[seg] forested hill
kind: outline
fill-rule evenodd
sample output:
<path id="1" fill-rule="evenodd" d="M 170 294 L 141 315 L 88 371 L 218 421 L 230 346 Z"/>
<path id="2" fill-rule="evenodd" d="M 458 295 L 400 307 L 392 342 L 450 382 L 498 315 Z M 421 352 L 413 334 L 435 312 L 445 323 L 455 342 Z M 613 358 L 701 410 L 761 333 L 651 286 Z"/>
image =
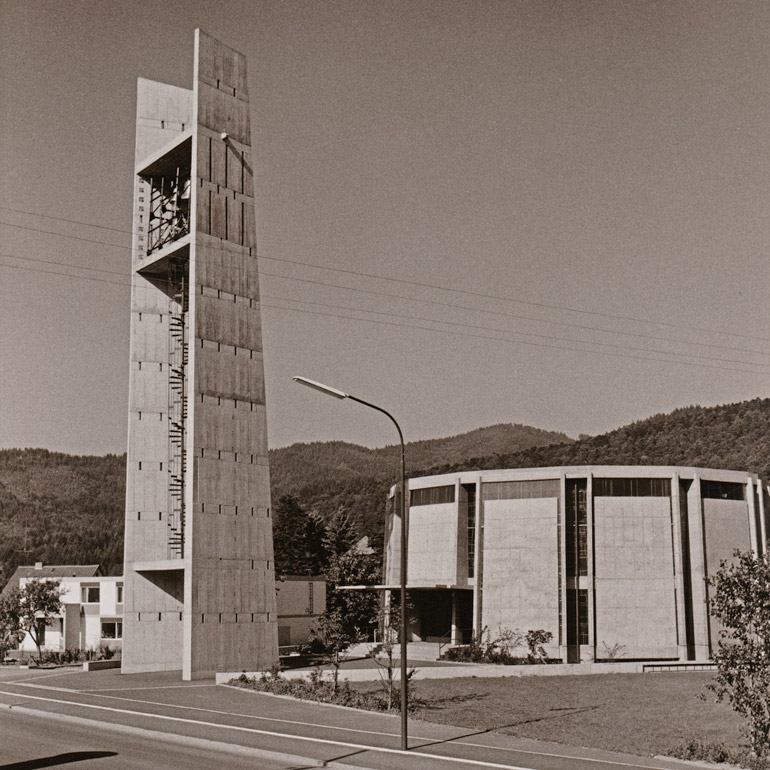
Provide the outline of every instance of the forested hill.
<path id="1" fill-rule="evenodd" d="M 123 558 L 123 519 L 125 488 L 125 456 L 76 456 L 40 449 L 0 450 L 0 571 L 8 578 L 17 565 L 43 561 L 50 564 L 89 564 L 100 563 L 105 574 L 121 574 Z"/>
<path id="2" fill-rule="evenodd" d="M 339 441 L 326 442 L 298 443 L 269 452 L 273 495 L 298 494 L 300 488 L 367 478 L 392 481 L 399 466 L 400 453 L 397 445 L 374 449 Z M 551 432 L 516 424 L 500 424 L 445 438 L 410 442 L 406 444 L 407 472 L 411 474 L 444 463 L 462 463 L 470 458 L 486 456 L 491 453 L 516 452 L 532 447 L 543 447 L 572 440 L 562 433 Z"/>
<path id="3" fill-rule="evenodd" d="M 621 464 L 676 465 L 742 470 L 758 473 L 765 481 L 770 480 L 770 399 L 755 399 L 750 401 L 708 408 L 695 406 L 678 409 L 669 414 L 660 414 L 601 435 L 582 439 L 574 443 L 532 448 L 519 452 L 494 454 L 466 463 L 444 463 L 434 469 L 435 474 L 463 469 L 476 469 L 593 464 Z"/>
<path id="4" fill-rule="evenodd" d="M 643 420 L 602 435 L 572 442 L 565 436 L 522 426 L 498 425 L 445 439 L 417 442 L 407 445 L 408 471 L 413 476 L 464 469 L 590 464 L 635 464 L 700 466 L 752 471 L 770 480 L 770 399 L 755 400 L 711 408 L 689 407 Z M 73 456 L 39 449 L 0 450 L 0 570 L 7 578 L 18 564 L 49 563 L 100 563 L 105 573 L 119 574 L 122 568 L 125 456 Z M 376 542 L 381 534 L 386 490 L 398 475 L 398 448 L 371 449 L 341 442 L 298 444 L 270 452 L 274 504 L 284 494 L 296 495 L 302 507 L 328 517 L 341 507 L 350 511 L 363 534 L 368 534 Z"/>

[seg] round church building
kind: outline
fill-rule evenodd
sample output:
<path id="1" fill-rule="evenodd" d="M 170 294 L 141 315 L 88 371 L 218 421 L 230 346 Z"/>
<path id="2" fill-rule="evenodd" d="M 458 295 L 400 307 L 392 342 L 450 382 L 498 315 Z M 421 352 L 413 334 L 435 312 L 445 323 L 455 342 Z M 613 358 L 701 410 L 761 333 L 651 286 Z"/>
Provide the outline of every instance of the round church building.
<path id="1" fill-rule="evenodd" d="M 700 468 L 648 466 L 572 466 L 463 472 L 409 479 L 407 586 L 413 609 L 412 640 L 464 643 L 485 628 L 493 637 L 506 628 L 523 632 L 542 628 L 553 635 L 546 654 L 564 662 L 614 660 L 708 661 L 718 639 L 718 627 L 708 611 L 709 579 L 736 550 L 764 553 L 767 537 L 768 489 L 755 474 Z M 400 505 L 394 487 L 389 494 L 385 538 L 384 586 L 396 590 L 400 580 Z"/>

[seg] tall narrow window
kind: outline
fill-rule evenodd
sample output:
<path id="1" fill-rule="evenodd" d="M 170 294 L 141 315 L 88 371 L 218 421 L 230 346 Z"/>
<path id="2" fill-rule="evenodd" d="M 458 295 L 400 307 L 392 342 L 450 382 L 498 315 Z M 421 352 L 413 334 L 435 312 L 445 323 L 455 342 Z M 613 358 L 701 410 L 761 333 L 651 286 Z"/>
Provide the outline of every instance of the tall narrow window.
<path id="1" fill-rule="evenodd" d="M 467 563 L 467 573 L 469 578 L 474 577 L 475 573 L 476 528 L 476 484 L 466 484 L 462 486 L 467 496 L 467 552 L 468 556 Z"/>

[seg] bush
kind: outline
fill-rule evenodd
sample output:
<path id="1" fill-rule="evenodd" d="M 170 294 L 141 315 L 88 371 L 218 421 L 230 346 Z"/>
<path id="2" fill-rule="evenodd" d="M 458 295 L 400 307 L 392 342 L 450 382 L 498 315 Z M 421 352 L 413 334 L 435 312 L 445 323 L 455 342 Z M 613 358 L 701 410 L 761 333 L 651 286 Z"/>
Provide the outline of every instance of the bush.
<path id="1" fill-rule="evenodd" d="M 717 764 L 722 763 L 727 763 L 754 770 L 770 770 L 770 761 L 766 758 L 761 758 L 746 750 L 734 750 L 722 743 L 712 743 L 704 742 L 698 739 L 690 739 L 668 751 L 668 755 L 679 759 L 695 761 L 704 761 Z"/>
<path id="2" fill-rule="evenodd" d="M 64 665 L 68 664 L 81 662 L 86 659 L 86 652 L 76 649 L 66 649 L 62 651 L 48 650 L 43 650 L 41 661 L 42 664 Z"/>
<path id="3" fill-rule="evenodd" d="M 278 695 L 287 695 L 299 699 L 345 706 L 374 711 L 388 711 L 387 704 L 381 695 L 373 693 L 363 692 L 353 689 L 348 681 L 344 680 L 336 683 L 322 678 L 322 671 L 318 669 L 312 671 L 308 677 L 300 679 L 284 679 L 277 667 L 256 677 L 248 677 L 244 674 L 237 678 L 229 681 L 230 685 Z M 415 711 L 419 703 L 410 690 L 409 711 Z"/>
<path id="4" fill-rule="evenodd" d="M 441 660 L 461 662 L 486 663 L 502 665 L 519 665 L 551 662 L 546 656 L 543 645 L 549 642 L 553 635 L 549 632 L 542 630 L 531 630 L 524 634 L 517 630 L 504 627 L 498 629 L 498 635 L 493 639 L 486 627 L 474 637 L 469 645 L 451 647 L 442 654 Z M 515 655 L 514 651 L 526 642 L 529 651 L 528 655 Z"/>

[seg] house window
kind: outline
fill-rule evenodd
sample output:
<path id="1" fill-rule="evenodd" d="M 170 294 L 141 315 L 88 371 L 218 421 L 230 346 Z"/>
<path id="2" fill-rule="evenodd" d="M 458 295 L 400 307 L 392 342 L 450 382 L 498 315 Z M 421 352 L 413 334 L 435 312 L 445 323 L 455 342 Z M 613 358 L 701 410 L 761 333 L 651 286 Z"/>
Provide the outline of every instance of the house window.
<path id="1" fill-rule="evenodd" d="M 101 638 L 104 639 L 116 639 L 114 640 L 122 639 L 122 621 L 118 620 L 103 620 L 101 623 Z"/>
<path id="2" fill-rule="evenodd" d="M 123 603 L 123 585 L 122 583 L 118 583 L 116 587 L 116 595 L 117 593 L 116 600 L 118 604 Z"/>
<path id="3" fill-rule="evenodd" d="M 85 604 L 94 603 L 99 603 L 100 599 L 100 587 L 96 585 L 94 586 L 82 586 L 82 591 L 81 602 Z"/>

